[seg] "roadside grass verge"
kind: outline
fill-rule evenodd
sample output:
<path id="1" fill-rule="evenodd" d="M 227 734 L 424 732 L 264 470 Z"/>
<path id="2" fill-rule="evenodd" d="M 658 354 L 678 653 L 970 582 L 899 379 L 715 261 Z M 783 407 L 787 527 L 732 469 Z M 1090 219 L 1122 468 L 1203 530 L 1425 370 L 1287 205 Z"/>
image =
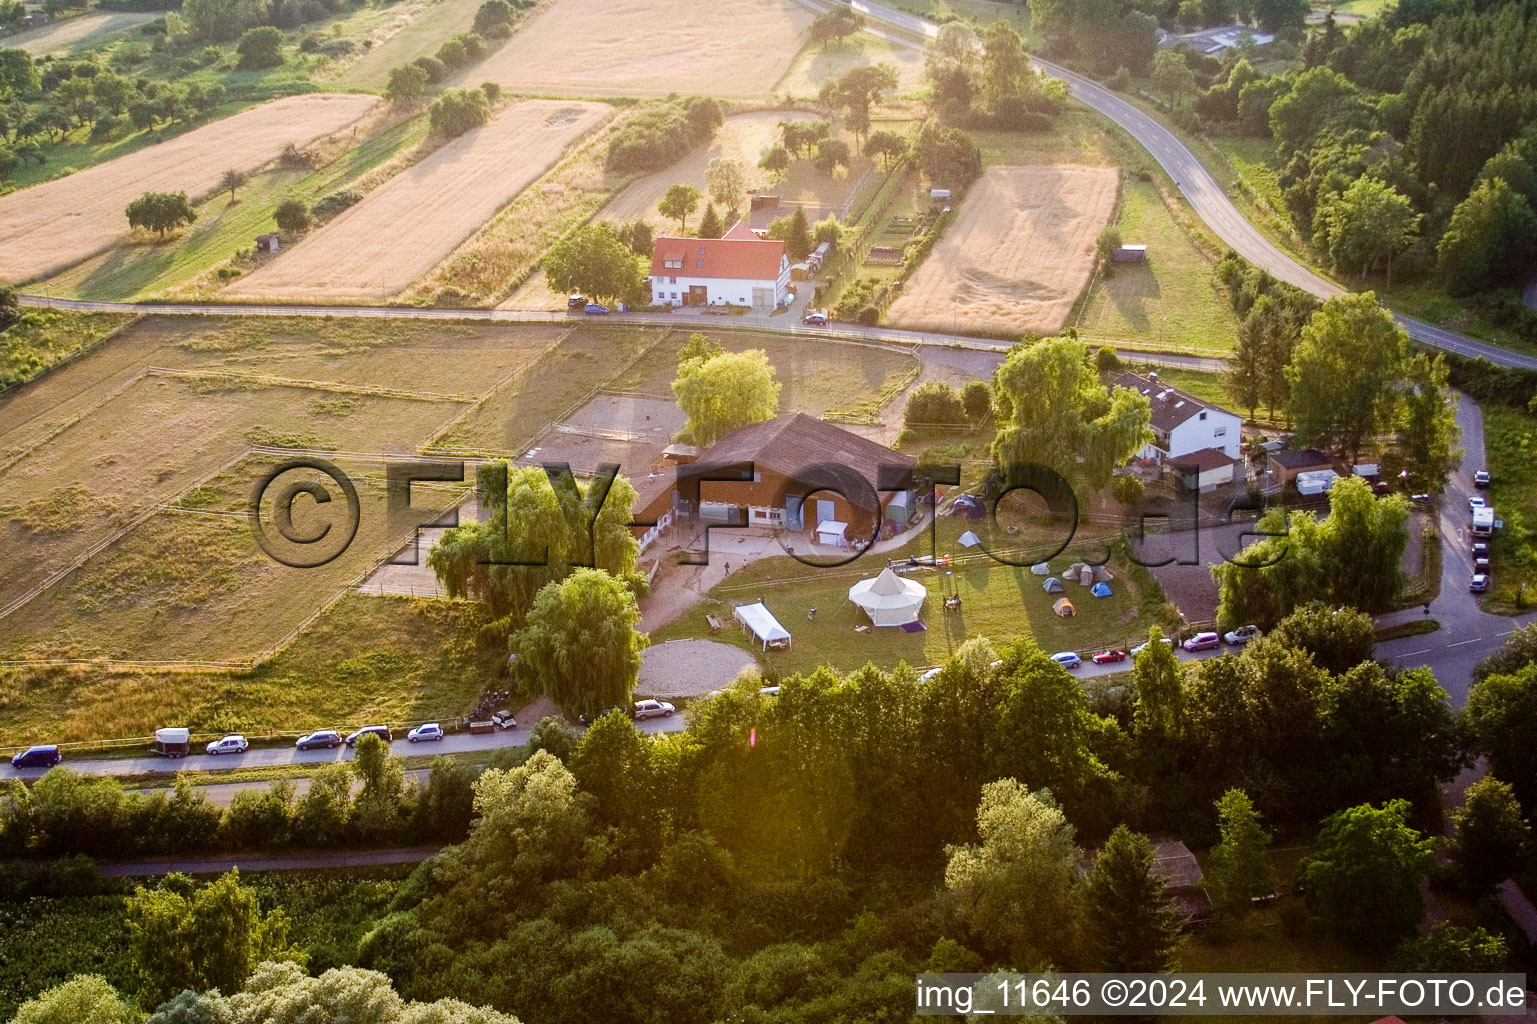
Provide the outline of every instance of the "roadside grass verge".
<path id="1" fill-rule="evenodd" d="M 1492 585 L 1483 603 L 1487 611 L 1512 614 L 1537 599 L 1537 518 L 1527 511 L 1537 506 L 1537 416 L 1491 402 L 1483 405 L 1486 459 L 1491 478 L 1488 500 L 1505 526 L 1495 531 L 1491 541 Z"/>

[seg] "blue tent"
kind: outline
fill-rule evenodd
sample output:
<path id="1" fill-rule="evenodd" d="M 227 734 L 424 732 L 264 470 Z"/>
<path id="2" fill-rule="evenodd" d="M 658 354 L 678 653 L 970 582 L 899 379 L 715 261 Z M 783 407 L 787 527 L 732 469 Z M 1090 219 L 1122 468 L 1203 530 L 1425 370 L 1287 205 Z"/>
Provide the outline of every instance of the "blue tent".
<path id="1" fill-rule="evenodd" d="M 1043 583 L 1043 588 L 1046 593 L 1060 593 L 1064 591 L 1064 587 L 1061 581 L 1055 577 L 1048 577 Z"/>
<path id="2" fill-rule="evenodd" d="M 1096 582 L 1091 589 L 1092 595 L 1097 598 L 1102 598 L 1112 596 L 1112 591 L 1108 584 L 1104 582 Z"/>

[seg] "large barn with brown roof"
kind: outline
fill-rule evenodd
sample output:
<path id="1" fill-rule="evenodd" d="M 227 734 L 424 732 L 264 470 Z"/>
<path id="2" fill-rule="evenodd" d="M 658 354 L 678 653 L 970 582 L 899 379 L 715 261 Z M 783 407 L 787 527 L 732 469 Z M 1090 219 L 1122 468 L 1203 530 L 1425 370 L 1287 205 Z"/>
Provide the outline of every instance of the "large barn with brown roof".
<path id="1" fill-rule="evenodd" d="M 783 241 L 762 239 L 739 225 L 720 239 L 662 237 L 655 241 L 650 273 L 653 306 L 676 306 L 736 305 L 771 310 L 788 304 L 791 272 Z"/>
<path id="2" fill-rule="evenodd" d="M 874 534 L 894 503 L 905 510 L 895 517 L 903 520 L 912 506 L 913 470 L 916 460 L 835 425 L 798 412 L 734 429 L 703 452 L 678 451 L 676 481 L 662 493 L 643 493 L 636 521 L 658 521 L 670 510 L 682 517 L 812 532 L 828 524 L 840 524 L 849 543 L 861 542 Z"/>

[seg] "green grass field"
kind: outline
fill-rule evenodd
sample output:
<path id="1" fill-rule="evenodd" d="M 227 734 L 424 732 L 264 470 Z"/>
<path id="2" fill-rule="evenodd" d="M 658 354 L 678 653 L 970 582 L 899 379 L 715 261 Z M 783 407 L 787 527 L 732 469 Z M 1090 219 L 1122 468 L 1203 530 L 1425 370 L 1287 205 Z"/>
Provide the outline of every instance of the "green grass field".
<path id="1" fill-rule="evenodd" d="M 404 27 L 388 38 L 326 84 L 343 89 L 381 90 L 387 85 L 389 73 L 395 67 L 409 63 L 422 56 L 433 55 L 446 39 L 470 30 L 475 13 L 483 0 L 433 0 Z"/>
<path id="2" fill-rule="evenodd" d="M 793 635 L 792 648 L 763 655 L 739 629 L 730 627 L 714 637 L 758 653 L 767 671 L 782 673 L 806 672 L 823 663 L 847 671 L 871 662 L 888 669 L 902 662 L 915 666 L 940 664 L 966 640 L 978 636 L 1002 642 L 1030 636 L 1048 653 L 1063 650 L 1089 651 L 1136 642 L 1154 622 L 1164 622 L 1162 595 L 1118 559 L 1111 562 L 1113 597 L 1097 599 L 1077 583 L 1066 583 L 1064 595 L 1046 594 L 1041 576 L 1033 575 L 1027 566 L 1006 565 L 960 547 L 955 541 L 967 528 L 985 534 L 983 523 L 943 517 L 937 522 L 934 552 L 967 557 L 947 569 L 925 570 L 911 576 L 926 585 L 929 595 L 922 617 L 928 629 L 910 634 L 895 628 L 855 631 L 870 620 L 847 599 L 849 586 L 882 570 L 885 556 L 869 555 L 843 568 L 815 568 L 787 556 L 753 562 L 710 592 L 709 599 L 651 635 L 653 643 L 688 637 L 711 637 L 705 615 L 711 613 L 729 620 L 732 606 L 762 600 Z M 1107 535 L 1082 528 L 1067 552 L 1050 560 L 1053 570 L 1062 570 L 1081 557 L 1103 558 Z M 931 552 L 929 533 L 925 528 L 890 558 Z M 1059 617 L 1052 611 L 1056 599 L 1066 596 L 1077 611 L 1074 617 Z M 943 597 L 954 594 L 962 598 L 960 610 L 944 610 Z M 1032 557 L 1015 553 L 1016 561 Z"/>
<path id="3" fill-rule="evenodd" d="M 7 713 L 0 740 L 6 746 L 148 735 L 171 721 L 199 732 L 270 732 L 458 718 L 497 680 L 506 651 L 478 646 L 475 634 L 483 619 L 478 605 L 460 602 L 348 595 L 270 661 L 248 671 L 163 671 L 89 666 L 0 670 L 0 705 Z M 226 626 L 240 630 L 242 619 L 229 617 Z"/>
<path id="4" fill-rule="evenodd" d="M 52 278 L 43 285 L 50 295 L 106 301 L 144 299 L 185 287 L 193 292 L 187 298 L 207 299 L 221 282 L 207 276 L 242 250 L 250 250 L 256 235 L 277 230 L 271 215 L 283 200 L 295 197 L 310 204 L 362 176 L 423 139 L 428 131 L 427 117 L 420 116 L 381 130 L 353 149 L 315 171 L 275 168 L 256 175 L 232 202 L 228 193 L 217 194 L 198 206 L 198 220 L 182 232 L 163 240 L 126 239 L 111 249 Z"/>
<path id="5" fill-rule="evenodd" d="M 1521 586 L 1526 588 L 1528 607 L 1537 600 L 1537 524 L 1537 517 L 1527 510 L 1537 507 L 1537 418 L 1525 412 L 1491 402 L 1483 405 L 1487 467 L 1492 475 L 1488 498 L 1505 527 L 1495 532 L 1492 544 L 1492 587 L 1484 603 L 1492 611 L 1515 611 Z"/>
<path id="6" fill-rule="evenodd" d="M 1116 224 L 1125 243 L 1148 243 L 1149 255 L 1147 264 L 1114 264 L 1102 268 L 1081 310 L 1077 327 L 1086 342 L 1141 349 L 1224 354 L 1231 351 L 1236 340 L 1237 320 L 1224 296 L 1219 293 L 1208 258 L 1187 237 L 1151 183 L 1135 181 L 1126 183 Z"/>
<path id="7" fill-rule="evenodd" d="M 132 316 L 59 310 L 28 309 L 19 320 L 0 334 L 0 386 L 16 384 L 30 380 L 130 322 Z"/>

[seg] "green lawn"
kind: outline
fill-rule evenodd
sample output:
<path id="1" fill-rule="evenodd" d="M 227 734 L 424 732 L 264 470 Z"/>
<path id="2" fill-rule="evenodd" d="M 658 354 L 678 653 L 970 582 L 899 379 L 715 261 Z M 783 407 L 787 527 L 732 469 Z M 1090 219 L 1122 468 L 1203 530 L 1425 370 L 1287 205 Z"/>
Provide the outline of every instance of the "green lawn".
<path id="1" fill-rule="evenodd" d="M 388 82 L 389 72 L 395 67 L 412 62 L 419 57 L 435 54 L 445 40 L 472 29 L 475 13 L 483 0 L 433 0 L 403 28 L 375 47 L 327 84 L 344 89 L 382 90 Z"/>
<path id="2" fill-rule="evenodd" d="M 130 322 L 132 316 L 59 310 L 28 309 L 12 327 L 0 333 L 0 386 L 24 382 L 33 378 Z"/>
<path id="3" fill-rule="evenodd" d="M 1237 321 L 1226 298 L 1219 293 L 1209 260 L 1188 238 L 1150 182 L 1131 181 L 1124 187 L 1117 225 L 1125 242 L 1149 244 L 1147 264 L 1112 264 L 1102 270 L 1084 304 L 1078 323 L 1079 336 L 1091 343 L 1154 350 L 1224 354 L 1231 351 L 1236 339 Z"/>
<path id="4" fill-rule="evenodd" d="M 687 637 L 710 637 L 705 615 L 710 612 L 729 620 L 732 606 L 762 599 L 795 638 L 791 650 L 760 655 L 767 669 L 783 673 L 806 672 L 823 663 L 847 671 L 871 662 L 888 669 L 902 662 L 917 666 L 940 664 L 967 639 L 980 636 L 1002 643 L 1030 636 L 1046 651 L 1072 650 L 1086 651 L 1133 642 L 1163 617 L 1163 601 L 1155 586 L 1144 586 L 1145 574 L 1128 573 L 1120 560 L 1111 561 L 1113 597 L 1096 600 L 1078 583 L 1067 583 L 1065 595 L 1049 595 L 1043 591 L 1043 577 L 1033 575 L 1027 567 L 1002 564 L 983 554 L 969 554 L 950 567 L 914 574 L 930 591 L 923 613 L 926 631 L 910 634 L 895 628 L 856 632 L 869 619 L 846 598 L 849 586 L 882 570 L 885 556 L 870 555 L 841 568 L 814 568 L 788 557 L 761 560 L 735 573 L 711 592 L 707 601 L 651 635 L 654 642 Z M 985 521 L 970 522 L 957 517 L 939 519 L 935 547 L 939 554 L 965 555 L 955 539 L 968 528 L 986 535 Z M 1103 557 L 1104 545 L 1086 537 L 1084 528 L 1068 552 L 1051 560 L 1053 569 L 1062 570 L 1079 557 Z M 893 557 L 930 552 L 929 534 L 925 528 Z M 740 630 L 729 627 L 715 638 L 757 651 Z M 1058 596 L 1067 596 L 1078 611 L 1075 617 L 1057 617 L 1051 609 Z M 947 612 L 941 605 L 946 594 L 959 594 L 961 609 Z"/>
<path id="5" fill-rule="evenodd" d="M 272 214 L 282 200 L 298 197 L 309 204 L 384 163 L 393 155 L 423 139 L 428 131 L 427 117 L 420 116 L 384 129 L 318 170 L 273 169 L 254 176 L 233 203 L 227 193 L 220 193 L 199 205 L 197 221 L 180 234 L 163 241 L 129 240 L 50 279 L 44 286 L 50 295 L 97 300 L 131 300 L 155 296 L 192 281 L 229 260 L 239 250 L 251 248 L 257 234 L 275 230 Z M 203 282 L 206 291 L 218 282 Z"/>
<path id="6" fill-rule="evenodd" d="M 475 634 L 483 620 L 479 606 L 460 602 L 352 595 L 344 598 L 274 658 L 250 671 L 157 671 L 150 669 L 115 670 L 104 667 L 15 669 L 0 670 L 0 702 L 7 710 L 0 743 L 6 746 L 148 735 L 170 721 L 202 733 L 239 731 L 254 734 L 386 722 L 394 724 L 460 717 L 497 679 L 506 651 L 477 644 Z"/>
<path id="7" fill-rule="evenodd" d="M 1492 480 L 1488 498 L 1505 528 L 1496 531 L 1492 543 L 1493 586 L 1484 602 L 1490 611 L 1514 611 L 1521 586 L 1525 583 L 1529 600 L 1537 602 L 1537 516 L 1528 523 L 1529 510 L 1537 506 L 1537 418 L 1525 412 L 1491 402 L 1483 405 L 1487 464 Z"/>

